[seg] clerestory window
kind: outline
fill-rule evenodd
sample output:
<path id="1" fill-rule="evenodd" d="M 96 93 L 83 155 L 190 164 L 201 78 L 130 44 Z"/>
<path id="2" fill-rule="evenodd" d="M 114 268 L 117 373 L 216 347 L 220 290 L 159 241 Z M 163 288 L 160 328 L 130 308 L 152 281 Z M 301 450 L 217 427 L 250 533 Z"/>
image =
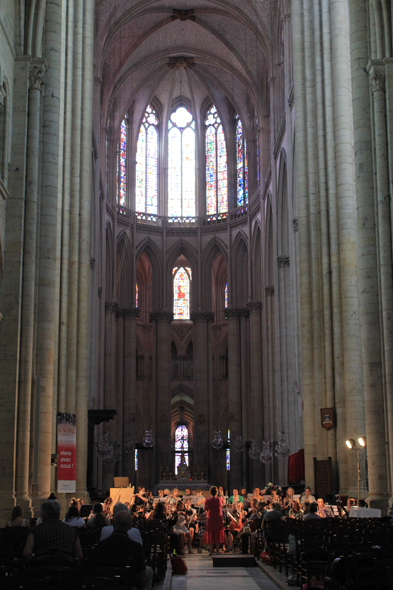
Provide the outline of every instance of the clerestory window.
<path id="1" fill-rule="evenodd" d="M 196 178 L 195 169 L 196 163 L 195 156 L 196 152 L 195 139 L 195 122 L 191 111 L 183 106 L 179 106 L 171 115 L 168 124 L 168 217 L 194 217 L 196 214 Z"/>

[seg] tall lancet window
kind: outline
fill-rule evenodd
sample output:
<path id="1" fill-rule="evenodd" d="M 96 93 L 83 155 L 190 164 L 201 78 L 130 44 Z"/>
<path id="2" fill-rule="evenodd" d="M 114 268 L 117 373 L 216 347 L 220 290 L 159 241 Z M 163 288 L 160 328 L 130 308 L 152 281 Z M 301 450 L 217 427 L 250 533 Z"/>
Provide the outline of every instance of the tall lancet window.
<path id="1" fill-rule="evenodd" d="M 192 113 L 182 105 L 172 113 L 168 125 L 168 217 L 194 217 L 196 212 L 196 187 L 195 164 L 195 124 Z"/>
<path id="2" fill-rule="evenodd" d="M 175 435 L 175 472 L 177 475 L 178 471 L 179 465 L 189 465 L 188 455 L 189 443 L 189 439 L 188 430 L 186 426 L 181 425 L 176 428 Z"/>
<path id="3" fill-rule="evenodd" d="M 236 142 L 237 164 L 237 206 L 241 206 L 247 204 L 248 200 L 248 161 L 246 140 L 244 134 L 242 122 L 238 114 L 236 117 Z"/>
<path id="4" fill-rule="evenodd" d="M 191 272 L 191 268 L 187 267 L 173 268 L 174 302 L 173 309 L 174 319 L 181 320 L 186 320 L 190 319 L 190 298 Z"/>
<path id="5" fill-rule="evenodd" d="M 154 110 L 150 104 L 147 108 L 140 128 L 137 147 L 136 162 L 136 211 L 152 214 L 158 214 L 158 131 L 157 129 L 158 121 Z"/>
<path id="6" fill-rule="evenodd" d="M 122 121 L 120 131 L 120 141 L 118 145 L 117 158 L 117 201 L 120 205 L 125 206 L 126 204 L 126 186 L 127 178 L 126 169 L 127 147 L 127 116 L 125 116 Z"/>
<path id="7" fill-rule="evenodd" d="M 223 128 L 215 106 L 212 106 L 208 113 L 205 121 L 206 131 L 206 214 L 211 215 L 228 211 L 228 186 L 227 163 L 227 154 L 225 138 Z"/>
<path id="8" fill-rule="evenodd" d="M 224 299 L 224 304 L 225 308 L 228 308 L 228 284 L 227 282 L 225 286 Z"/>

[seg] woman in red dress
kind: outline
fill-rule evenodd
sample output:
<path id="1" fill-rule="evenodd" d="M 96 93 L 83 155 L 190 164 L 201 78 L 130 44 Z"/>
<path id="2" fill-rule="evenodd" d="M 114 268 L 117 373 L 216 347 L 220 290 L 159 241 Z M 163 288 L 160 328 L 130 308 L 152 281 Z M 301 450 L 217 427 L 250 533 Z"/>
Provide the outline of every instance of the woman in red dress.
<path id="1" fill-rule="evenodd" d="M 204 538 L 204 543 L 209 545 L 209 555 L 211 556 L 214 551 L 214 546 L 216 549 L 216 553 L 219 554 L 220 544 L 225 542 L 223 522 L 222 507 L 224 499 L 216 496 L 218 491 L 216 486 L 211 486 L 210 491 L 211 497 L 205 500 L 206 520 L 206 524 Z"/>

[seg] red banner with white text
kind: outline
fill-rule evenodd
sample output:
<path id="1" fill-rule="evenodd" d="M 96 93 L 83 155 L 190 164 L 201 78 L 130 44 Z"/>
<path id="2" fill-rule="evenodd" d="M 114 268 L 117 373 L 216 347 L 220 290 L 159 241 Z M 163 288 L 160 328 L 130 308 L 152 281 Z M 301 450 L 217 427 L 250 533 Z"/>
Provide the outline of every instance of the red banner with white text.
<path id="1" fill-rule="evenodd" d="M 57 489 L 58 492 L 70 492 L 72 493 L 76 491 L 76 418 L 75 414 L 57 413 L 57 452 L 58 456 L 57 475 L 58 484 Z"/>

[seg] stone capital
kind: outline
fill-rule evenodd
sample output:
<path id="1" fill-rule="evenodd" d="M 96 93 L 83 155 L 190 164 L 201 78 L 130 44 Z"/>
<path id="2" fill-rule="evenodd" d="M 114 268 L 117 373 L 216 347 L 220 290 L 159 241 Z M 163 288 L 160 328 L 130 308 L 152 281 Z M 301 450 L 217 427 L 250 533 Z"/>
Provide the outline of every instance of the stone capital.
<path id="1" fill-rule="evenodd" d="M 279 269 L 280 268 L 285 267 L 289 267 L 290 265 L 290 259 L 289 255 L 279 255 L 277 259 Z"/>
<path id="2" fill-rule="evenodd" d="M 193 312 L 191 315 L 191 319 L 194 323 L 199 322 L 206 322 L 210 321 L 213 322 L 214 320 L 214 313 L 201 311 L 196 311 L 198 312 Z"/>
<path id="3" fill-rule="evenodd" d="M 2 106 L 6 97 L 6 91 L 4 87 L 5 86 L 0 86 L 0 106 Z"/>
<path id="4" fill-rule="evenodd" d="M 123 308 L 117 310 L 117 317 L 122 316 L 120 317 L 138 319 L 140 314 L 140 312 L 139 308 Z"/>
<path id="5" fill-rule="evenodd" d="M 255 313 L 259 312 L 261 311 L 263 307 L 262 305 L 262 301 L 258 301 L 256 300 L 247 303 L 247 307 L 252 315 L 252 313 Z"/>
<path id="6" fill-rule="evenodd" d="M 249 316 L 249 309 L 245 308 L 226 308 L 225 311 L 225 315 L 226 319 L 233 318 L 237 318 L 244 317 L 248 318 Z"/>
<path id="7" fill-rule="evenodd" d="M 271 286 L 265 286 L 265 293 L 267 297 L 271 297 L 274 296 L 275 290 L 274 286 L 269 285 Z"/>
<path id="8" fill-rule="evenodd" d="M 172 312 L 164 311 L 158 311 L 150 314 L 150 321 L 163 322 L 171 323 L 173 320 L 173 314 Z"/>
<path id="9" fill-rule="evenodd" d="M 294 233 L 297 233 L 298 231 L 298 219 L 296 216 L 292 221 Z"/>
<path id="10" fill-rule="evenodd" d="M 110 313 L 117 314 L 118 309 L 119 305 L 117 301 L 109 302 L 111 301 L 106 301 L 105 304 L 105 311 L 106 313 Z"/>
<path id="11" fill-rule="evenodd" d="M 384 62 L 380 60 L 371 60 L 368 65 L 367 69 L 372 87 L 372 92 L 385 92 L 386 73 L 385 66 Z"/>
<path id="12" fill-rule="evenodd" d="M 41 86 L 44 84 L 45 70 L 45 62 L 41 61 L 31 61 L 29 69 L 29 88 L 32 90 L 41 90 Z"/>

